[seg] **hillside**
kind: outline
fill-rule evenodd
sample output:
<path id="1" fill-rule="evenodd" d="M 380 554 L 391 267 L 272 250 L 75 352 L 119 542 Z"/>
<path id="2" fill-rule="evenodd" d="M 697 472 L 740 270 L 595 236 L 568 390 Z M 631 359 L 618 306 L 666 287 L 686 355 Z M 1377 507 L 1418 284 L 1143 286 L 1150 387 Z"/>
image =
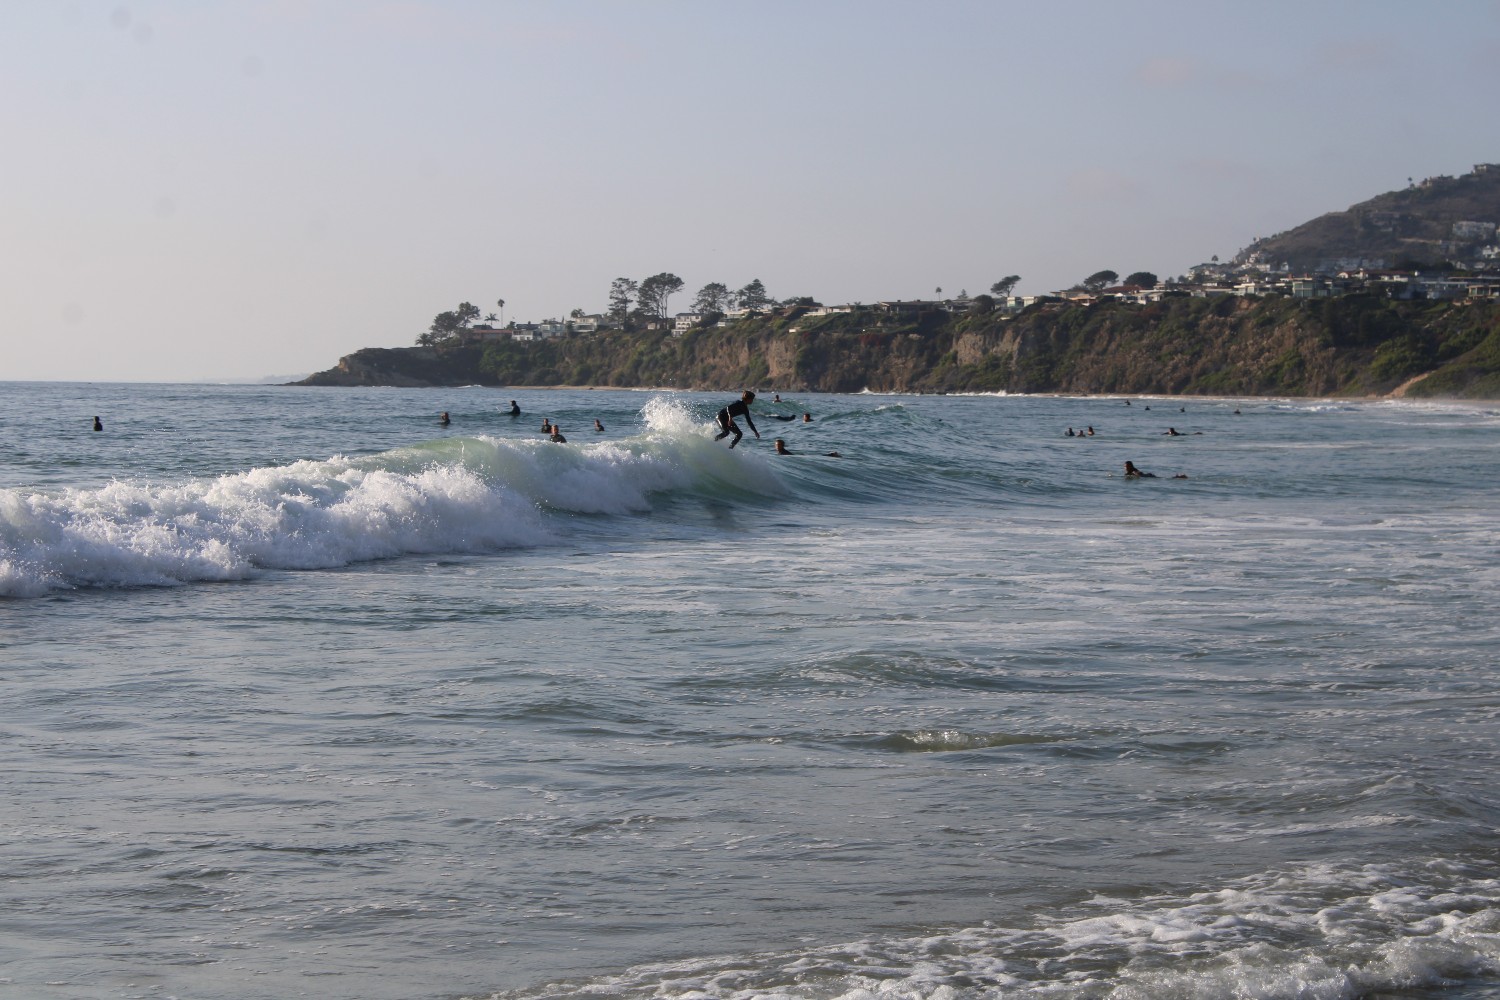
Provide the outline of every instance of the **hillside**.
<path id="1" fill-rule="evenodd" d="M 800 310 L 693 331 L 680 338 L 661 332 L 578 335 L 537 342 L 363 350 L 299 385 L 591 385 L 724 389 L 747 386 L 776 390 L 942 392 L 971 391 L 1321 396 L 1364 396 L 1388 394 L 1421 375 L 1405 394 L 1500 399 L 1500 302 L 1407 302 L 1355 295 L 1323 300 L 1180 297 L 1141 307 L 1107 300 L 1089 305 L 1043 304 L 1017 315 L 928 313 L 894 316 L 871 309 L 813 317 Z"/>
<path id="2" fill-rule="evenodd" d="M 1331 212 L 1275 236 L 1253 242 L 1235 259 L 1241 264 L 1255 258 L 1275 265 L 1286 264 L 1295 272 L 1338 269 L 1337 261 L 1381 261 L 1373 266 L 1393 267 L 1403 262 L 1439 263 L 1474 256 L 1481 246 L 1494 241 L 1494 224 L 1500 221 L 1500 165 L 1482 165 L 1463 177 L 1432 177 L 1403 189 L 1382 194 L 1340 212 Z M 1455 233 L 1455 224 L 1467 222 L 1491 223 L 1488 235 L 1462 227 Z"/>

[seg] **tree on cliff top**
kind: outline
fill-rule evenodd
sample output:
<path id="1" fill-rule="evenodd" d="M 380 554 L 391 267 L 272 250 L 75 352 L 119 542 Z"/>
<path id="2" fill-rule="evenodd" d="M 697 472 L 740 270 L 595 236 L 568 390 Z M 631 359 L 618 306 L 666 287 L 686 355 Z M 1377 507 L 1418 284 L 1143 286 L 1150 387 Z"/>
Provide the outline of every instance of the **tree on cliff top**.
<path id="1" fill-rule="evenodd" d="M 1117 272 L 1106 269 L 1094 273 L 1082 281 L 1082 287 L 1091 293 L 1097 293 L 1107 286 L 1117 281 L 1119 277 Z"/>
<path id="2" fill-rule="evenodd" d="M 1016 284 L 1021 280 L 1019 275 L 1009 275 L 996 282 L 990 288 L 990 292 L 993 296 L 1001 298 L 1009 297 Z"/>
<path id="3" fill-rule="evenodd" d="M 668 314 L 668 300 L 671 295 L 681 291 L 685 281 L 673 274 L 664 272 L 644 279 L 640 284 L 637 294 L 637 301 L 642 312 L 658 319 L 666 319 Z"/>
<path id="4" fill-rule="evenodd" d="M 609 297 L 609 307 L 608 314 L 611 319 L 623 326 L 627 323 L 629 316 L 632 302 L 637 294 L 639 286 L 637 282 L 629 278 L 619 277 L 612 282 Z"/>
<path id="5" fill-rule="evenodd" d="M 727 309 L 731 295 L 729 290 L 725 284 L 717 282 L 708 283 L 698 292 L 693 305 L 693 311 L 701 314 L 716 313 L 723 313 Z"/>
<path id="6" fill-rule="evenodd" d="M 1153 288 L 1159 283 L 1158 278 L 1154 273 L 1142 271 L 1138 271 L 1131 274 L 1125 278 L 1123 284 L 1131 286 L 1135 286 L 1148 289 Z"/>
<path id="7" fill-rule="evenodd" d="M 431 346 L 451 340 L 459 336 L 460 331 L 468 328 L 480 315 L 479 308 L 467 302 L 463 302 L 454 310 L 442 312 L 435 317 L 428 330 L 417 338 L 417 345 L 422 346 Z"/>
<path id="8" fill-rule="evenodd" d="M 761 280 L 756 278 L 734 294 L 740 308 L 751 310 L 763 310 L 774 304 Z"/>

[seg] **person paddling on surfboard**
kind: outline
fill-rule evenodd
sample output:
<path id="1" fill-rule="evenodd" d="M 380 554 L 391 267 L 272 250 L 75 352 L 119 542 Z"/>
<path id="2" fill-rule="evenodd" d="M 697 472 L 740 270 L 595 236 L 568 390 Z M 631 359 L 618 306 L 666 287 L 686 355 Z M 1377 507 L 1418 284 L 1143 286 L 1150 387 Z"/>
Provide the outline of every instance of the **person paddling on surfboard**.
<path id="1" fill-rule="evenodd" d="M 743 433 L 734 421 L 735 416 L 743 417 L 747 425 L 759 440 L 760 435 L 750 416 L 749 405 L 755 398 L 755 392 L 748 390 L 744 390 L 740 399 L 729 404 L 718 412 L 716 419 L 721 429 L 713 440 L 718 441 L 729 435 L 734 435 L 728 448 L 733 449 L 742 437 Z"/>
<path id="2" fill-rule="evenodd" d="M 797 454 L 787 448 L 783 439 L 778 438 L 774 440 L 775 454 L 780 455 L 793 455 Z M 835 451 L 825 453 L 821 453 L 826 457 L 841 457 L 840 453 Z"/>

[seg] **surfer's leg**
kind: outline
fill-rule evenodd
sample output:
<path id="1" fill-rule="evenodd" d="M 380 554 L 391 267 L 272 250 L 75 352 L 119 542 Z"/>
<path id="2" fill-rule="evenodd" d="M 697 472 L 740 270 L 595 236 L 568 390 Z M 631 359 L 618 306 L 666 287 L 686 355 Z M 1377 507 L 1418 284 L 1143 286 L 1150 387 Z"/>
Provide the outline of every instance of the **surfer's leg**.
<path id="1" fill-rule="evenodd" d="M 728 433 L 732 433 L 733 437 L 728 447 L 732 449 L 738 444 L 744 434 L 735 423 L 731 420 Z"/>
<path id="2" fill-rule="evenodd" d="M 722 410 L 716 415 L 716 419 L 721 429 L 719 433 L 715 435 L 714 440 L 718 441 L 729 435 L 734 425 L 726 410 Z"/>

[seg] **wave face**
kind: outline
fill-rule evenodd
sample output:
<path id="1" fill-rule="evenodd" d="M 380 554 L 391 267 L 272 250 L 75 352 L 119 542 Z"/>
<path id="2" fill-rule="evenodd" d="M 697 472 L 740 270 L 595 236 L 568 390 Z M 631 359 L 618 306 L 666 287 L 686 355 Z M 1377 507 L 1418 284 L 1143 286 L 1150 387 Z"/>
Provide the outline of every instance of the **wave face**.
<path id="1" fill-rule="evenodd" d="M 762 460 L 743 461 L 706 437 L 702 421 L 681 404 L 659 397 L 642 409 L 643 433 L 600 443 L 574 436 L 578 445 L 480 436 L 433 440 L 356 459 L 338 456 L 173 483 L 115 481 L 98 488 L 41 492 L 15 488 L 0 491 L 0 596 L 25 597 L 63 588 L 160 585 L 244 579 L 263 571 L 324 569 L 412 554 L 479 553 L 556 544 L 568 534 L 568 517 L 583 515 L 624 517 L 648 512 L 665 498 L 773 495 L 783 490 L 774 473 Z"/>

